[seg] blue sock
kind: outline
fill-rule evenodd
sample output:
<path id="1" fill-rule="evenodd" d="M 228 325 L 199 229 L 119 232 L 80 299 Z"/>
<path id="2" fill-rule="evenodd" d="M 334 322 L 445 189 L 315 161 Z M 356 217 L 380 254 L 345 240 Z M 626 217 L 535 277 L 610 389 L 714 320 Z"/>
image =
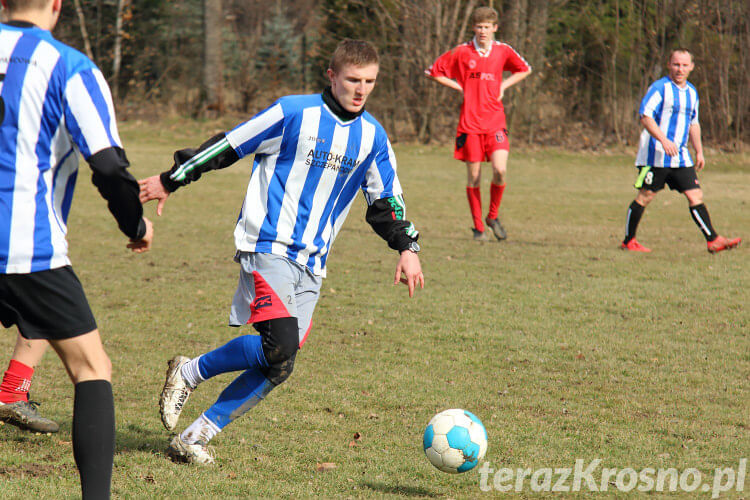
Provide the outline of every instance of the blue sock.
<path id="1" fill-rule="evenodd" d="M 205 380 L 222 373 L 244 370 L 254 370 L 260 373 L 260 369 L 268 366 L 262 348 L 261 336 L 257 335 L 245 335 L 236 338 L 216 349 L 200 356 L 198 364 L 201 375 Z"/>
<path id="2" fill-rule="evenodd" d="M 275 386 L 257 369 L 250 369 L 240 375 L 222 392 L 217 400 L 204 414 L 212 422 L 222 429 L 231 422 L 248 411 L 260 402 Z"/>

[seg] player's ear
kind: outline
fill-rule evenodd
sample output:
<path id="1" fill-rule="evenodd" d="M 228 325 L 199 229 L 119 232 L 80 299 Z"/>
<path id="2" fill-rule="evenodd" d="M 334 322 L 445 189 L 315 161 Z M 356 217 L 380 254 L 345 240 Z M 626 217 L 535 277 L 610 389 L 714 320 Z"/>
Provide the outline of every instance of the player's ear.
<path id="1" fill-rule="evenodd" d="M 328 68 L 326 72 L 328 77 L 331 82 L 332 83 L 335 77 L 335 75 L 334 71 L 330 68 Z"/>

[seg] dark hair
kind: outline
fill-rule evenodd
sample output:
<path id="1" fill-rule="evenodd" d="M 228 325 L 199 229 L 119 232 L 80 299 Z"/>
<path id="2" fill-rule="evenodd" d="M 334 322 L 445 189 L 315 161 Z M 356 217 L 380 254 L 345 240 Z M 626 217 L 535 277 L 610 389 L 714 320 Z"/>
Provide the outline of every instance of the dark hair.
<path id="1" fill-rule="evenodd" d="M 51 0 L 5 0 L 6 10 L 10 13 L 37 9 L 41 9 L 45 7 L 49 4 Z"/>
<path id="2" fill-rule="evenodd" d="M 346 65 L 352 65 L 360 67 L 366 66 L 372 64 L 379 64 L 379 59 L 376 48 L 369 42 L 361 40 L 344 39 L 338 45 L 333 53 L 330 61 L 329 68 L 334 72 L 338 72 Z"/>

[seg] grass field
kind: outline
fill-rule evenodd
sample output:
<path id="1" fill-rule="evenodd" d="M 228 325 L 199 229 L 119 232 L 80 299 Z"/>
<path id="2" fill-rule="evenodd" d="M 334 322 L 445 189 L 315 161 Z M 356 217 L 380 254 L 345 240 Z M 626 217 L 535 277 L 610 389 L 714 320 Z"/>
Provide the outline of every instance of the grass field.
<path id="1" fill-rule="evenodd" d="M 493 468 L 558 468 L 598 459 L 608 468 L 698 468 L 709 482 L 715 468 L 737 468 L 741 458 L 750 456 L 750 264 L 747 246 L 711 257 L 679 194 L 662 192 L 645 213 L 638 239 L 654 250 L 648 255 L 618 251 L 635 172 L 630 155 L 513 150 L 509 186 L 500 212 L 510 239 L 483 243 L 472 241 L 464 187 L 464 167 L 450 159 L 449 147 L 396 146 L 409 215 L 420 231 L 426 288 L 409 301 L 405 288 L 390 285 L 397 258 L 364 222 L 365 201 L 358 199 L 335 245 L 309 340 L 301 352 L 293 377 L 252 411 L 215 438 L 219 466 L 208 468 L 172 464 L 163 454 L 170 435 L 159 422 L 158 401 L 167 359 L 177 353 L 193 356 L 220 345 L 239 333 L 226 325 L 237 274 L 231 235 L 249 175 L 248 162 L 209 175 L 170 198 L 159 221 L 151 205 L 146 212 L 156 223 L 155 247 L 147 255 L 131 255 L 83 165 L 70 222 L 71 256 L 96 315 L 113 365 L 118 432 L 113 487 L 116 498 L 379 497 L 477 498 L 484 495 L 477 470 L 459 476 L 440 473 L 428 463 L 421 449 L 421 432 L 435 411 L 456 407 L 469 409 L 483 420 L 490 438 L 486 459 Z M 5 498 L 73 498 L 80 494 L 71 449 L 72 388 L 57 357 L 49 351 L 35 374 L 32 395 L 43 404 L 40 411 L 62 423 L 59 435 L 30 435 L 7 425 L 0 428 L 0 497 Z M 747 156 L 708 153 L 708 166 L 701 178 L 714 225 L 723 234 L 750 237 L 750 163 Z M 197 145 L 222 124 L 126 124 L 122 133 L 137 178 L 157 173 L 170 166 L 173 149 Z M 231 376 L 227 374 L 202 385 L 184 409 L 180 430 L 210 405 Z M 0 335 L 1 368 L 5 368 L 16 332 Z M 677 492 L 669 496 L 711 498 L 706 492 Z M 723 493 L 722 498 L 748 497 L 746 490 Z M 530 490 L 528 478 L 520 496 L 546 496 Z M 315 470 L 324 461 L 337 464 L 331 471 Z M 623 496 L 610 483 L 607 495 Z M 482 192 L 487 204 L 488 168 Z"/>

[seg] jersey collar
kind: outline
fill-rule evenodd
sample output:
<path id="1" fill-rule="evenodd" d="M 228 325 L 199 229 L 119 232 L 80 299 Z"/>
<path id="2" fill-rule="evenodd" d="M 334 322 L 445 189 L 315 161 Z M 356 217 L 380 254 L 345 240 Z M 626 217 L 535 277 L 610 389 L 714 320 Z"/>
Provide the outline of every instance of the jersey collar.
<path id="1" fill-rule="evenodd" d="M 481 49 L 476 39 L 476 37 L 475 36 L 472 40 L 475 49 L 481 58 L 482 57 L 489 57 L 490 54 L 494 45 L 494 42 L 491 42 L 490 47 L 486 50 Z"/>
<path id="2" fill-rule="evenodd" d="M 333 94 L 330 86 L 327 86 L 322 93 L 322 98 L 327 107 L 328 107 L 335 116 L 344 122 L 352 121 L 364 113 L 365 110 L 363 106 L 358 112 L 350 112 L 343 108 L 336 100 Z"/>

